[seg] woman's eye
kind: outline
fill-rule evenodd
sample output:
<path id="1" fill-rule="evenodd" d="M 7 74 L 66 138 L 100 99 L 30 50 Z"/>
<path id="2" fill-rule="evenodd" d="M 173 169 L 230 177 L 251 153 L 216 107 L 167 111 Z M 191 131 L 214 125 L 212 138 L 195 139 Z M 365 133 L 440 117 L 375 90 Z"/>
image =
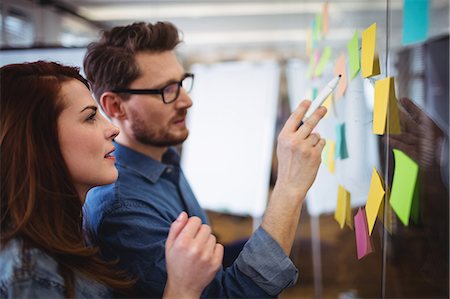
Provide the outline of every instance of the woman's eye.
<path id="1" fill-rule="evenodd" d="M 87 121 L 91 121 L 89 122 L 94 121 L 96 120 L 96 113 L 92 113 L 87 119 Z"/>

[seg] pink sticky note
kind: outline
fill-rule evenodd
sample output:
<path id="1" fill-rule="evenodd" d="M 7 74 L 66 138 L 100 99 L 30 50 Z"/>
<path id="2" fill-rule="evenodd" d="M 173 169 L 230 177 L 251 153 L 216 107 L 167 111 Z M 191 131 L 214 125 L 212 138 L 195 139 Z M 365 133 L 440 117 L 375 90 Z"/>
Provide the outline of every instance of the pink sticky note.
<path id="1" fill-rule="evenodd" d="M 355 232 L 356 236 L 357 254 L 358 260 L 364 257 L 374 251 L 371 238 L 368 232 L 368 225 L 366 215 L 364 208 L 359 208 L 359 209 L 354 218 Z"/>

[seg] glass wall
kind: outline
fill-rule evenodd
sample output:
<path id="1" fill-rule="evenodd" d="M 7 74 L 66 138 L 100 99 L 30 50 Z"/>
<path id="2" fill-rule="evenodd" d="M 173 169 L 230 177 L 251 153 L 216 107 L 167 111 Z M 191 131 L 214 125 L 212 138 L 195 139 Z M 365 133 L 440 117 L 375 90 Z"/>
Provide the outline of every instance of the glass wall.
<path id="1" fill-rule="evenodd" d="M 310 28 L 311 36 L 307 59 L 289 60 L 286 68 L 290 105 L 293 109 L 301 98 L 313 98 L 329 80 L 338 74 L 344 75 L 331 98 L 325 104 L 330 111 L 318 127 L 318 131 L 327 141 L 317 179 L 307 197 L 307 211 L 303 213 L 293 254 L 300 271 L 300 298 L 449 298 L 449 191 L 448 187 L 449 74 L 449 1 L 425 1 L 419 0 L 389 1 L 370 3 L 358 13 L 341 16 L 347 5 L 359 5 L 354 1 L 329 2 L 316 16 Z M 333 23 L 345 21 L 352 30 L 345 41 L 340 43 L 333 39 Z M 293 298 L 294 291 L 286 291 L 281 297 Z M 325 31 L 325 21 L 329 29 Z"/>

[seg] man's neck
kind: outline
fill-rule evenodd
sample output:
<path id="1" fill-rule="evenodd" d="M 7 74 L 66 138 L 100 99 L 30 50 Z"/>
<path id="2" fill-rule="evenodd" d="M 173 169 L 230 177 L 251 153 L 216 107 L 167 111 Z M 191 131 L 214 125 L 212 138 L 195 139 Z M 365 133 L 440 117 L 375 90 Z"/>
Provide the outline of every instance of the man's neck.
<path id="1" fill-rule="evenodd" d="M 160 147 L 143 144 L 125 137 L 125 134 L 121 134 L 115 138 L 115 141 L 120 144 L 130 148 L 136 151 L 152 158 L 157 161 L 162 161 L 162 157 L 165 152 L 167 151 L 168 147 Z"/>

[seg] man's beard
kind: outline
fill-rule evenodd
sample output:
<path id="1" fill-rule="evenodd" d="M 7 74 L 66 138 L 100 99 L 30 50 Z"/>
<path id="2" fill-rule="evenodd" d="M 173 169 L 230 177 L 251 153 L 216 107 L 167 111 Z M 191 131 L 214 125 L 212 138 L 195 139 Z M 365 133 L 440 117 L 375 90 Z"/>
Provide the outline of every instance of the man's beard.
<path id="1" fill-rule="evenodd" d="M 186 133 L 182 135 L 178 136 L 174 136 L 169 133 L 169 131 L 162 128 L 159 132 L 152 129 L 145 128 L 145 126 L 142 126 L 143 122 L 138 120 L 133 123 L 132 128 L 133 133 L 136 140 L 143 144 L 149 145 L 157 147 L 164 147 L 178 145 L 182 143 L 187 139 L 188 135 L 188 131 L 186 128 Z"/>

